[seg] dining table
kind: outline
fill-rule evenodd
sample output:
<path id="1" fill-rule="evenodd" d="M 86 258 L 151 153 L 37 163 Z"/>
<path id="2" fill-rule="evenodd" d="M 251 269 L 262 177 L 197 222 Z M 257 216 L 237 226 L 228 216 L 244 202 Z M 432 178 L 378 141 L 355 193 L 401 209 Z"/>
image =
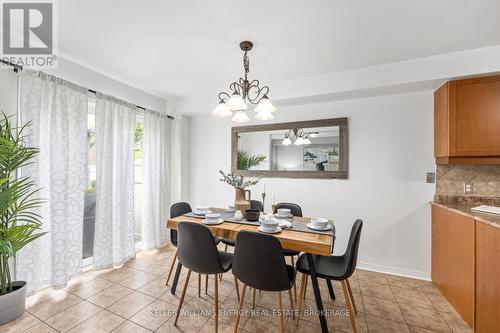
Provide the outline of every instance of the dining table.
<path id="1" fill-rule="evenodd" d="M 293 222 L 290 228 L 284 228 L 280 233 L 271 234 L 280 241 L 282 248 L 302 252 L 306 254 L 310 271 L 312 285 L 322 332 L 328 332 L 328 327 L 318 281 L 314 259 L 314 255 L 328 256 L 332 255 L 335 238 L 335 225 L 331 222 L 332 229 L 328 232 L 316 232 L 306 227 L 311 218 L 307 217 L 298 217 L 294 216 L 290 219 Z M 224 238 L 235 240 L 239 231 L 249 231 L 258 232 L 259 222 L 241 221 L 235 221 L 226 214 L 222 214 L 224 220 L 221 224 L 211 225 L 205 224 L 210 230 L 214 236 Z M 185 221 L 203 224 L 203 217 L 193 213 L 189 213 L 178 217 L 168 219 L 166 225 L 167 229 L 176 230 L 178 223 Z M 175 294 L 176 289 L 182 267 L 182 263 L 178 262 L 171 289 L 171 293 Z M 330 281 L 326 280 L 331 298 L 335 297 Z M 224 213 L 226 209 L 216 208 L 210 208 L 210 211 Z"/>

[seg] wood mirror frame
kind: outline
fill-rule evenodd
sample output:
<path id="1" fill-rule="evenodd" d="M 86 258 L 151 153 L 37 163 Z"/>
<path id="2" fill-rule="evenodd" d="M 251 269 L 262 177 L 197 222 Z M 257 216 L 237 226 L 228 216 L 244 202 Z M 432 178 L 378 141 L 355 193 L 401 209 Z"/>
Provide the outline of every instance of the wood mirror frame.
<path id="1" fill-rule="evenodd" d="M 334 179 L 348 179 L 348 117 L 342 118 L 334 118 L 306 121 L 290 122 L 273 124 L 242 126 L 232 127 L 231 136 L 231 169 L 233 174 L 252 177 L 271 178 L 311 178 Z M 279 130 L 286 130 L 296 128 L 306 128 L 331 127 L 333 126 L 339 126 L 339 171 L 319 171 L 285 170 L 237 170 L 237 158 L 239 133 L 257 132 Z"/>

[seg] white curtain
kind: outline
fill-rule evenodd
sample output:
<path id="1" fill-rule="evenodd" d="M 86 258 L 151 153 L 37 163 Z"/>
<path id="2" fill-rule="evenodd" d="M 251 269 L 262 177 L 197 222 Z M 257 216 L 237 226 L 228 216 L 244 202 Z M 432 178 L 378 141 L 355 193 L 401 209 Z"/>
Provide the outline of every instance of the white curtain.
<path id="1" fill-rule="evenodd" d="M 49 232 L 20 251 L 17 258 L 17 280 L 27 280 L 29 292 L 48 285 L 54 288 L 64 287 L 69 278 L 81 272 L 82 254 L 82 234 L 84 203 L 84 192 L 86 180 L 87 138 L 86 122 L 87 108 L 87 89 L 49 75 L 37 72 L 24 72 L 21 83 L 20 98 L 21 123 L 31 122 L 31 126 L 27 127 L 28 145 L 40 148 L 34 163 L 24 168 L 20 173 L 24 176 L 30 176 L 42 190 L 38 196 L 48 201 L 35 211 L 43 217 L 43 230 Z"/>
<path id="2" fill-rule="evenodd" d="M 152 111 L 146 110 L 144 113 L 144 127 L 142 143 L 143 182 L 142 229 L 142 249 L 147 250 L 164 245 L 168 236 L 165 224 L 168 217 L 168 210 L 170 205 L 169 190 L 169 152 L 171 132 L 171 120 L 166 116 Z"/>
<path id="3" fill-rule="evenodd" d="M 129 259 L 135 256 L 134 231 L 134 131 L 136 107 L 130 104 L 109 96 L 97 93 L 95 113 L 97 162 L 96 194 L 97 198 L 94 243 L 94 268 L 99 269 L 120 265 Z"/>

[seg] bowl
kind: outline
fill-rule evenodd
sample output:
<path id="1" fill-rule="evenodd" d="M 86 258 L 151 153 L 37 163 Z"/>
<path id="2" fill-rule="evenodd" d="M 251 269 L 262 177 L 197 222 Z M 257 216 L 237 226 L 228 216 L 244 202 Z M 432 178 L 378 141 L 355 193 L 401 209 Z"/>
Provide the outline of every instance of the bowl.
<path id="1" fill-rule="evenodd" d="M 217 213 L 207 213 L 205 216 L 206 219 L 211 221 L 215 221 L 219 219 L 221 216 L 221 214 Z"/>
<path id="2" fill-rule="evenodd" d="M 258 221 L 260 216 L 260 210 L 256 209 L 249 209 L 245 210 L 245 216 L 248 221 Z"/>
<path id="3" fill-rule="evenodd" d="M 310 222 L 313 227 L 321 229 L 325 228 L 328 226 L 329 220 L 324 218 L 311 218 Z"/>
<path id="4" fill-rule="evenodd" d="M 203 206 L 199 206 L 195 208 L 195 212 L 193 213 L 200 215 L 204 215 L 208 213 L 209 213 L 209 207 Z"/>
<path id="5" fill-rule="evenodd" d="M 288 217 L 291 213 L 291 210 L 286 208 L 279 208 L 281 209 L 277 209 L 277 214 L 280 216 L 284 216 Z"/>
<path id="6" fill-rule="evenodd" d="M 263 229 L 271 231 L 276 230 L 276 229 L 278 226 L 278 221 L 274 219 L 266 219 L 261 221 L 261 225 Z"/>

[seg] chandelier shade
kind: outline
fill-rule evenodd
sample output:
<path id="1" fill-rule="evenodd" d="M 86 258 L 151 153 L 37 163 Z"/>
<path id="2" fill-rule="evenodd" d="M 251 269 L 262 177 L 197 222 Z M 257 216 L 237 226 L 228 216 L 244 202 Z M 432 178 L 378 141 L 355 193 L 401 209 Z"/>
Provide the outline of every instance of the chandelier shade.
<path id="1" fill-rule="evenodd" d="M 273 105 L 268 96 L 270 90 L 268 86 L 261 86 L 258 79 L 248 80 L 249 66 L 248 52 L 253 48 L 253 43 L 249 41 L 241 41 L 240 46 L 241 50 L 244 51 L 243 61 L 244 73 L 244 77 L 240 77 L 237 81 L 232 82 L 229 86 L 230 92 L 220 92 L 218 96 L 219 98 L 219 104 L 212 113 L 215 117 L 228 117 L 232 115 L 231 111 L 236 111 L 236 114 L 231 119 L 236 122 L 245 122 L 250 120 L 245 112 L 241 113 L 239 112 L 246 110 L 249 104 L 257 105 L 255 110 L 258 114 L 254 117 L 259 120 L 271 120 L 275 117 L 270 113 L 277 111 Z M 221 105 L 222 103 L 227 108 L 227 112 Z"/>

